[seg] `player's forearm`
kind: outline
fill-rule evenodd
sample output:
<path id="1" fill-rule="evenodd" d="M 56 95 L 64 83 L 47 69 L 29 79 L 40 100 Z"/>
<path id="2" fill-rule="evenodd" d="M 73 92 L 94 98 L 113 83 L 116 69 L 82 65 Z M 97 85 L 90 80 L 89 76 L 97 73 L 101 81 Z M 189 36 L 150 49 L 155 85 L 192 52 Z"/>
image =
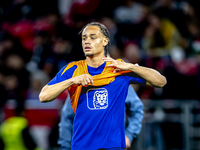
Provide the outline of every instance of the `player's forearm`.
<path id="1" fill-rule="evenodd" d="M 134 64 L 129 64 L 130 66 L 129 65 L 129 70 L 133 71 L 134 72 L 143 78 L 147 81 L 147 85 L 148 84 L 155 87 L 162 87 L 167 83 L 166 78 L 157 71 L 153 69 L 145 67 L 133 65 Z"/>
<path id="2" fill-rule="evenodd" d="M 65 90 L 74 83 L 72 78 L 67 80 L 66 80 L 59 83 L 57 83 L 53 85 L 45 85 L 41 91 L 39 97 L 40 101 L 43 102 L 47 102 L 51 101 L 55 99 Z"/>

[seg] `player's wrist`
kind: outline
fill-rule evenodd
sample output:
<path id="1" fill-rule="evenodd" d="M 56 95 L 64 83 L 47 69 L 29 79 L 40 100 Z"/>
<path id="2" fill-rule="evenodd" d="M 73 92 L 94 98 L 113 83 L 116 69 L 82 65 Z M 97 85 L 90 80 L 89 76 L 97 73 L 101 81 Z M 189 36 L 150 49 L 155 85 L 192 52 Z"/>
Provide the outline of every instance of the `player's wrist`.
<path id="1" fill-rule="evenodd" d="M 130 63 L 128 63 L 128 70 L 133 71 L 137 68 L 136 67 L 134 64 Z"/>
<path id="2" fill-rule="evenodd" d="M 76 77 L 73 77 L 70 79 L 69 80 L 70 85 L 76 84 Z"/>

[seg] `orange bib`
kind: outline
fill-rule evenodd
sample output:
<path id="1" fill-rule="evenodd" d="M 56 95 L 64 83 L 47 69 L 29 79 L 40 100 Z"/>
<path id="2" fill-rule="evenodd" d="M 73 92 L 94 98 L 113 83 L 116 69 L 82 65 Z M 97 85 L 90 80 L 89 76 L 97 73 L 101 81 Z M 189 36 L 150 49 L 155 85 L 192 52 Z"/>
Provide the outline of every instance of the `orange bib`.
<path id="1" fill-rule="evenodd" d="M 106 65 L 102 73 L 94 76 L 92 76 L 94 83 L 93 87 L 94 86 L 99 86 L 106 85 L 114 81 L 116 76 L 130 72 L 129 70 L 117 72 L 118 73 L 113 73 L 115 67 L 111 67 L 107 66 L 107 65 L 111 64 L 110 62 L 106 62 Z M 88 71 L 86 60 L 80 60 L 82 61 L 78 61 L 70 63 L 68 65 L 64 70 L 61 75 L 70 68 L 74 66 L 75 65 L 77 66 L 76 70 L 74 72 L 72 77 L 80 76 L 80 75 L 84 74 L 89 74 Z M 68 90 L 70 94 L 71 104 L 74 112 L 76 112 L 76 110 L 78 102 L 82 87 L 82 85 L 78 85 L 74 84 L 68 88 Z M 124 60 L 118 59 L 118 61 L 122 61 Z M 87 86 L 92 84 L 91 83 L 87 85 Z"/>

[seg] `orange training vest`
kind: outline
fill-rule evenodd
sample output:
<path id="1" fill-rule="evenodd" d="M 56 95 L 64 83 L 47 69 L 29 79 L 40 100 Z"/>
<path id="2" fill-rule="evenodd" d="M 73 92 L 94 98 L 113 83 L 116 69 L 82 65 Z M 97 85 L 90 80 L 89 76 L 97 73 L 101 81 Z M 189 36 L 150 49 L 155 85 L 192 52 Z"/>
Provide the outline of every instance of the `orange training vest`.
<path id="1" fill-rule="evenodd" d="M 107 67 L 107 65 L 111 64 L 110 62 L 106 62 L 106 65 L 104 69 L 101 74 L 100 74 L 93 76 L 92 77 L 94 82 L 94 86 L 97 86 L 106 85 L 114 81 L 116 76 L 130 72 L 129 70 L 117 72 L 118 73 L 113 73 L 115 67 Z M 78 61 L 70 63 L 68 65 L 64 70 L 61 75 L 70 68 L 74 66 L 75 65 L 77 66 L 76 70 L 74 72 L 72 77 L 74 77 L 79 76 L 83 74 L 87 74 L 91 75 L 88 72 L 86 60 L 80 60 L 82 61 Z M 76 112 L 76 110 L 78 102 L 82 87 L 82 85 L 78 85 L 74 84 L 68 88 L 68 90 L 70 94 L 71 104 L 74 112 Z M 124 60 L 118 59 L 116 60 L 121 61 L 123 61 Z M 87 85 L 87 86 L 92 84 L 91 83 Z"/>

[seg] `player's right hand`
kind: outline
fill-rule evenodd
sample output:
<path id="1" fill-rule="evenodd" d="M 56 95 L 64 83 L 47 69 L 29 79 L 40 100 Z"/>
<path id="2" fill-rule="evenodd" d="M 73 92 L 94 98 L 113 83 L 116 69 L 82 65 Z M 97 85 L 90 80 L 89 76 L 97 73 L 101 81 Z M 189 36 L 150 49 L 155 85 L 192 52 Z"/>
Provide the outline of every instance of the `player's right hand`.
<path id="1" fill-rule="evenodd" d="M 90 82 L 93 86 L 94 82 L 93 79 L 90 75 L 86 74 L 81 75 L 76 77 L 73 77 L 73 83 L 75 84 L 84 86 L 89 84 Z"/>

